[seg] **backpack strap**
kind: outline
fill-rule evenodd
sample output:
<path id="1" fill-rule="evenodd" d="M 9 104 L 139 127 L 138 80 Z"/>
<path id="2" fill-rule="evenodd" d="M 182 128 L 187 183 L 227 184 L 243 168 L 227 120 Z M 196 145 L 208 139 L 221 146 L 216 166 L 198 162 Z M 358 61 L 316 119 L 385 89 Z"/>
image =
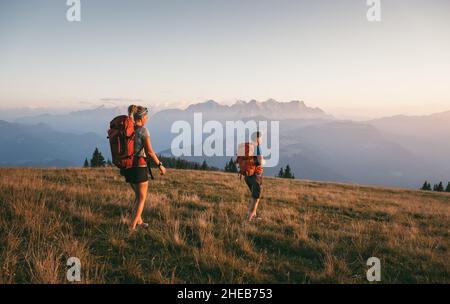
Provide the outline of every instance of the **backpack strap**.
<path id="1" fill-rule="evenodd" d="M 133 134 L 135 142 L 137 137 L 136 135 L 136 132 L 142 128 L 143 127 L 136 127 L 135 125 L 135 132 Z M 141 153 L 144 149 L 144 145 L 142 145 L 142 148 L 138 151 L 137 152 L 135 151 L 134 155 L 135 157 Z"/>
<path id="2" fill-rule="evenodd" d="M 144 149 L 144 145 L 142 145 L 142 147 L 138 152 L 134 151 L 133 158 L 133 165 L 134 167 L 138 166 L 139 160 L 141 157 L 145 159 L 145 157 L 139 156 L 138 156 Z M 135 125 L 134 130 L 135 130 L 133 134 L 134 138 L 135 142 L 137 138 L 136 133 L 141 127 L 136 127 Z"/>
<path id="3" fill-rule="evenodd" d="M 136 165 L 138 164 L 139 160 L 140 157 L 144 158 L 145 161 L 147 165 L 148 173 L 151 179 L 154 180 L 154 177 L 151 168 L 149 160 L 147 153 L 146 152 L 146 156 L 138 156 L 145 148 L 144 144 L 143 144 L 141 149 L 134 155 L 134 161 Z M 135 127 L 135 131 L 133 135 L 135 136 L 136 132 L 136 130 L 141 129 L 141 127 Z M 136 136 L 135 139 L 136 141 Z"/>

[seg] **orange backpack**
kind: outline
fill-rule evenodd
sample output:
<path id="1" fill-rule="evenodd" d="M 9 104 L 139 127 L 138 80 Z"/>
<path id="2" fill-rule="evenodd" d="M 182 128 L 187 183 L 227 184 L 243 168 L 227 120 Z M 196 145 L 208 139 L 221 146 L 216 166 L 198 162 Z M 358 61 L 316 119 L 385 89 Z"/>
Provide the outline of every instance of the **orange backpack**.
<path id="1" fill-rule="evenodd" d="M 135 136 L 134 121 L 130 117 L 125 115 L 121 115 L 114 118 L 110 123 L 110 128 L 108 131 L 108 139 L 109 139 L 112 157 L 112 161 L 114 165 L 121 169 L 127 169 L 133 167 L 134 157 L 134 142 Z"/>
<path id="2" fill-rule="evenodd" d="M 254 156 L 254 145 L 250 143 L 239 144 L 237 159 L 237 162 L 239 166 L 239 174 L 246 176 L 251 176 L 255 174 L 262 174 L 262 169 L 261 165 L 256 166 L 256 156 Z"/>

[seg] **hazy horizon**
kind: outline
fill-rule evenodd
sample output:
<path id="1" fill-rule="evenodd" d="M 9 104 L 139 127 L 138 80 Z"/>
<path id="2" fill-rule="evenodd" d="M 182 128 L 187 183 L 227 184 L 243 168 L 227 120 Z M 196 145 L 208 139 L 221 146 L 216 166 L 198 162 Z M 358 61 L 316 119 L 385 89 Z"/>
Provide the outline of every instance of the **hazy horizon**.
<path id="1" fill-rule="evenodd" d="M 161 103 L 157 104 L 139 100 L 131 100 L 127 102 L 117 103 L 108 101 L 88 102 L 82 102 L 78 105 L 70 106 L 61 106 L 55 105 L 46 107 L 29 105 L 25 106 L 0 107 L 0 110 L 7 112 L 19 112 L 22 110 L 30 110 L 22 116 L 35 115 L 39 115 L 44 113 L 57 115 L 58 114 L 66 114 L 74 111 L 93 110 L 100 107 L 117 107 L 124 108 L 131 104 L 136 104 L 148 106 L 152 114 L 163 110 L 172 109 L 179 109 L 183 110 L 191 105 L 205 102 L 209 100 L 213 100 L 222 105 L 231 105 L 238 101 L 243 101 L 237 99 L 231 102 L 221 102 L 220 100 L 208 99 L 190 103 Z M 437 111 L 430 111 L 422 113 L 406 112 L 392 112 L 372 111 L 372 113 L 367 113 L 367 109 L 330 108 L 324 108 L 317 106 L 322 110 L 338 119 L 348 119 L 358 121 L 370 120 L 375 119 L 402 115 L 409 116 L 428 116 L 434 114 L 450 111 L 450 105 L 447 110 Z M 304 101 L 306 106 L 312 108 L 316 107 L 309 103 Z M 290 101 L 276 100 L 279 102 L 291 102 Z M 256 100 L 259 102 L 264 102 L 267 100 Z M 7 119 L 3 116 L 0 116 L 0 119 Z M 246 103 L 251 100 L 245 100 Z M 294 99 L 296 100 L 303 101 L 300 99 Z"/>
<path id="2" fill-rule="evenodd" d="M 0 0 L 0 109 L 27 107 L 82 109 L 110 102 L 123 106 L 133 101 L 160 108 L 182 107 L 212 99 L 222 104 L 231 104 L 238 100 L 266 100 L 272 98 L 279 101 L 302 100 L 310 107 L 318 107 L 339 118 L 366 119 L 396 115 L 426 115 L 450 110 L 450 2 L 445 0 L 416 0 L 382 1 L 382 22 L 367 22 L 367 0 L 329 1 L 202 1 L 198 0 L 186 1 L 81 1 L 81 22 L 68 22 L 66 18 L 67 4 L 63 1 L 20 2 Z"/>

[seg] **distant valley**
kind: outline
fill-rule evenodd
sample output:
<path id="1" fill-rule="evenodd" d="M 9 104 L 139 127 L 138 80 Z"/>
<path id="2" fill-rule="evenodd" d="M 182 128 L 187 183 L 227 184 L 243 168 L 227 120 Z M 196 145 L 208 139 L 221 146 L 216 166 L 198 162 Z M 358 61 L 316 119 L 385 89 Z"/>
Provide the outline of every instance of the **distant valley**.
<path id="1" fill-rule="evenodd" d="M 192 123 L 194 112 L 202 112 L 204 120 L 215 120 L 222 122 L 229 120 L 280 120 L 280 165 L 274 168 L 267 168 L 266 174 L 273 175 L 278 171 L 280 166 L 291 165 L 296 178 L 417 188 L 426 179 L 433 182 L 450 180 L 450 111 L 426 116 L 396 116 L 362 122 L 336 119 L 331 115 L 318 108 L 310 108 L 302 101 L 281 102 L 271 99 L 263 102 L 255 101 L 239 101 L 230 106 L 220 104 L 212 100 L 192 105 L 184 109 L 169 109 L 152 113 L 148 124 L 154 147 L 159 153 L 170 154 L 170 144 L 176 135 L 169 132 L 174 121 L 183 120 Z M 109 121 L 116 115 L 125 114 L 126 108 L 101 106 L 97 108 L 61 114 L 45 114 L 32 115 L 28 111 L 26 116 L 16 118 L 9 122 L 1 121 L 0 139 L 3 143 L 0 149 L 0 166 L 81 166 L 84 158 L 90 156 L 94 148 L 98 147 L 109 158 L 109 149 L 106 137 Z M 211 166 L 223 167 L 230 157 L 187 157 L 197 161 L 205 159 Z"/>

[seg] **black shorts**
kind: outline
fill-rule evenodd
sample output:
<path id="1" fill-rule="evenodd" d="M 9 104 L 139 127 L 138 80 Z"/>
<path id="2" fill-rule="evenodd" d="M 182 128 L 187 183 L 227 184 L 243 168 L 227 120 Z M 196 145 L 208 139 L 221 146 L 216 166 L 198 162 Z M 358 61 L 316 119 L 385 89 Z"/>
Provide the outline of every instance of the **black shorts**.
<path id="1" fill-rule="evenodd" d="M 148 168 L 146 167 L 133 167 L 123 171 L 123 176 L 124 176 L 127 183 L 136 184 L 142 183 L 148 181 Z"/>
<path id="2" fill-rule="evenodd" d="M 251 192 L 252 196 L 254 199 L 258 199 L 261 198 L 262 188 L 262 175 L 257 175 L 255 174 L 251 176 L 245 176 L 245 181 Z"/>

